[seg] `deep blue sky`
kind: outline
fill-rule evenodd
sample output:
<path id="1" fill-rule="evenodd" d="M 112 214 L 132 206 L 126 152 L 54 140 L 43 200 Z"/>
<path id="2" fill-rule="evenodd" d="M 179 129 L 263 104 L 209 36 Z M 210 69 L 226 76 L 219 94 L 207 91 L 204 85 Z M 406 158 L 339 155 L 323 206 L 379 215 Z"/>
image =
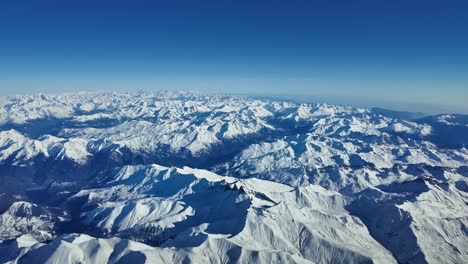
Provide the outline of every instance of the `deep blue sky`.
<path id="1" fill-rule="evenodd" d="M 341 103 L 372 105 L 408 110 L 468 112 L 468 5 L 468 1 L 432 0 L 418 1 L 409 0 L 335 1 L 331 0 L 303 1 L 194 1 L 62 1 L 42 1 L 0 0 L 0 87 L 2 96 L 20 93 L 107 89 L 125 90 L 138 89 L 171 89 L 229 93 L 276 95 L 296 95 Z"/>

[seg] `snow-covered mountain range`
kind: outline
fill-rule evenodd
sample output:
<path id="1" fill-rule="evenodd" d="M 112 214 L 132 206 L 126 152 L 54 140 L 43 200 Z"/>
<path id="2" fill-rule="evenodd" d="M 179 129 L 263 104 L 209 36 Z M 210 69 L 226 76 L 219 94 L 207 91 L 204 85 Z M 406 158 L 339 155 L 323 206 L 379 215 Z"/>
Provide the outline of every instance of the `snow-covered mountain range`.
<path id="1" fill-rule="evenodd" d="M 315 263 L 464 263 L 468 257 L 468 130 L 468 117 L 463 115 L 440 115 L 408 120 L 395 114 L 385 115 L 385 111 L 323 104 L 301 104 L 290 101 L 207 95 L 182 92 L 147 92 L 125 93 L 96 92 L 55 95 L 34 95 L 0 99 L 0 262 L 15 263 Z"/>

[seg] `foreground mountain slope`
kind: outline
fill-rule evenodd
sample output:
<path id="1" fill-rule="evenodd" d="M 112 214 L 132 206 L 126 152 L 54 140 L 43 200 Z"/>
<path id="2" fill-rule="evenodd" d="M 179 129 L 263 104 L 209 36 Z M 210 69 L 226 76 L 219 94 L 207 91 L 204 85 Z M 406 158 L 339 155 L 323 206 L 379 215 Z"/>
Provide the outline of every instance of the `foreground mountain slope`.
<path id="1" fill-rule="evenodd" d="M 296 189 L 280 184 L 255 179 L 241 180 L 221 176 L 202 170 L 168 168 L 155 165 L 151 166 L 126 167 L 119 171 L 103 188 L 80 191 L 70 200 L 86 197 L 83 212 L 80 218 L 87 231 L 101 237 L 115 236 L 144 242 L 162 249 L 174 249 L 172 258 L 186 258 L 198 262 L 222 262 L 223 257 L 230 261 L 250 262 L 260 254 L 260 260 L 271 262 L 291 261 L 319 263 L 324 262 L 390 262 L 394 261 L 390 253 L 372 238 L 362 222 L 357 218 L 350 215 L 344 208 L 347 203 L 346 198 L 337 193 L 327 191 L 319 186 L 309 186 Z M 40 249 L 33 249 L 19 259 L 26 259 Z"/>
<path id="2" fill-rule="evenodd" d="M 465 246 L 467 242 L 465 224 L 468 220 L 467 195 L 455 188 L 428 179 L 391 184 L 357 193 L 354 197 L 344 196 L 316 185 L 295 188 L 285 185 L 257 179 L 241 180 L 229 177 L 222 177 L 207 171 L 187 168 L 179 169 L 153 165 L 149 166 L 124 167 L 118 172 L 101 188 L 79 191 L 70 201 L 84 197 L 81 216 L 77 219 L 85 229 L 82 231 L 101 237 L 115 236 L 145 243 L 155 247 L 145 247 L 136 250 L 148 258 L 177 259 L 186 259 L 197 262 L 207 262 L 237 261 L 247 263 L 256 259 L 269 262 L 279 262 L 286 261 L 319 263 L 354 262 L 414 262 L 461 263 L 468 253 Z M 64 238 L 59 238 L 50 244 L 23 248 L 17 260 L 24 260 L 38 254 L 51 260 L 58 261 L 78 255 L 83 257 L 90 253 L 80 244 L 69 249 Z M 122 247 L 111 246 L 94 251 L 89 258 L 115 255 Z M 107 240 L 88 239 L 100 244 Z M 66 251 L 59 254 L 55 251 L 57 246 L 59 251 Z M 445 243 L 446 239 L 450 239 L 450 244 Z"/>

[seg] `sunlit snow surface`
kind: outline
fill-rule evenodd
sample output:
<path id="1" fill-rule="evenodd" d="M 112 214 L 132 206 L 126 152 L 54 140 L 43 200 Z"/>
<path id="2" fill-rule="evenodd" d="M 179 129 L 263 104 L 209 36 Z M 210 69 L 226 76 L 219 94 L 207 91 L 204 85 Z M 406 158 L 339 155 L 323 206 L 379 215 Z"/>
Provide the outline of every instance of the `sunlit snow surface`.
<path id="1" fill-rule="evenodd" d="M 224 96 L 209 96 L 192 93 L 102 93 L 55 94 L 0 98 L 0 241 L 0 262 L 23 263 L 346 263 L 464 263 L 468 257 L 468 194 L 468 117 L 461 115 L 441 115 L 412 120 L 395 119 L 370 110 L 323 104 L 299 104 L 292 102 Z"/>

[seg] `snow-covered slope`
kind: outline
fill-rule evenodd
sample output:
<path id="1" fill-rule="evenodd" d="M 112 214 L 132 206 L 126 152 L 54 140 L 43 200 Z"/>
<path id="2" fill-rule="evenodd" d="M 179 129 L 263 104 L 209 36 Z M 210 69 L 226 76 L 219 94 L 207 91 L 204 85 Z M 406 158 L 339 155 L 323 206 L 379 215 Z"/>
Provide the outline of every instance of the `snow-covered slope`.
<path id="1" fill-rule="evenodd" d="M 310 183 L 319 184 L 329 189 L 354 192 L 376 185 L 417 178 L 428 175 L 439 179 L 448 180 L 447 173 L 455 173 L 465 167 L 468 156 L 467 150 L 440 149 L 431 143 L 425 141 L 407 140 L 398 136 L 379 131 L 373 136 L 368 135 L 364 139 L 362 134 L 329 135 L 322 131 L 312 131 L 304 134 L 289 136 L 270 142 L 263 142 L 251 145 L 243 150 L 230 161 L 217 167 L 220 171 L 233 175 L 263 178 L 292 185 L 301 185 Z"/>
<path id="2" fill-rule="evenodd" d="M 371 237 L 364 224 L 356 217 L 350 215 L 344 208 L 348 201 L 340 194 L 312 185 L 296 189 L 282 184 L 254 179 L 240 180 L 228 177 L 222 177 L 207 171 L 187 168 L 179 169 L 154 165 L 150 166 L 124 167 L 103 188 L 79 191 L 71 200 L 85 196 L 86 200 L 81 218 L 83 223 L 89 231 L 101 237 L 115 236 L 143 242 L 167 250 L 172 250 L 172 254 L 181 259 L 186 258 L 196 261 L 206 260 L 217 264 L 223 260 L 246 262 L 252 261 L 259 255 L 266 261 L 278 261 L 293 260 L 306 263 L 339 262 L 366 262 L 372 260 L 379 262 L 394 262 L 392 255 Z M 34 254 L 34 250 L 22 257 Z"/>
<path id="3" fill-rule="evenodd" d="M 182 93 L 159 92 L 115 93 L 98 93 L 20 96 L 0 99 L 0 262 L 25 263 L 138 263 L 150 262 L 241 263 L 461 263 L 468 258 L 468 239 L 466 228 L 468 221 L 468 152 L 463 131 L 467 128 L 466 116 L 444 115 L 408 121 L 385 116 L 386 112 L 323 104 L 298 104 L 294 102 Z"/>
<path id="4" fill-rule="evenodd" d="M 370 259 L 392 261 L 391 255 L 372 238 L 360 220 L 350 215 L 345 209 L 346 199 L 338 193 L 329 192 L 318 186 L 310 186 L 297 189 L 284 185 L 256 179 L 239 180 L 234 178 L 220 176 L 201 170 L 168 168 L 155 165 L 144 167 L 125 167 L 102 188 L 81 191 L 72 198 L 87 196 L 86 208 L 82 215 L 83 223 L 102 236 L 109 233 L 119 236 L 161 247 L 195 248 L 200 251 L 211 251 L 216 256 L 227 255 L 232 246 L 248 255 L 254 252 L 273 252 L 280 248 L 284 249 L 276 258 L 281 259 L 285 254 L 297 259 L 302 259 L 314 262 L 360 261 Z M 338 251 L 337 255 L 321 252 L 320 247 L 326 247 L 332 252 Z M 203 249 L 215 246 L 212 250 Z"/>
<path id="5" fill-rule="evenodd" d="M 52 239 L 55 234 L 55 225 L 68 220 L 67 212 L 62 211 L 57 208 L 44 208 L 35 204 L 24 202 L 16 202 L 11 205 L 9 209 L 0 216 L 0 237 L 3 239 L 14 239 L 23 234 L 30 234 L 36 241 L 46 241 Z"/>

